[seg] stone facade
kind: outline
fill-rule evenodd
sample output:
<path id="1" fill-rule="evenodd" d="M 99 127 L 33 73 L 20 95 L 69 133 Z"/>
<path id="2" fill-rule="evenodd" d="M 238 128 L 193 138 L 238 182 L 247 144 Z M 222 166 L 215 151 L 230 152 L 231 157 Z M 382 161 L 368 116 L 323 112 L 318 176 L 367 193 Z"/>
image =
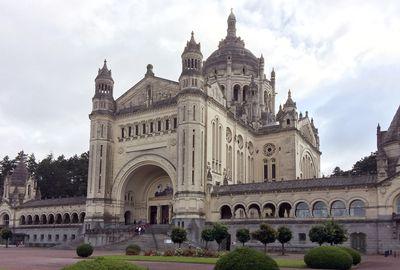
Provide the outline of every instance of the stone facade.
<path id="1" fill-rule="evenodd" d="M 90 155 L 87 199 L 75 205 L 63 204 L 56 206 L 29 206 L 30 201 L 38 201 L 33 193 L 27 196 L 26 186 L 36 186 L 26 175 L 24 182 L 15 183 L 18 195 L 9 187 L 0 210 L 0 215 L 9 215 L 11 224 L 22 232 L 25 225 L 18 222 L 23 214 L 46 213 L 86 213 L 85 224 L 78 229 L 81 236 L 86 232 L 86 240 L 95 245 L 111 243 L 106 232 L 123 228 L 133 223 L 170 224 L 187 228 L 192 241 L 199 242 L 200 230 L 212 222 L 220 221 L 229 225 L 233 243 L 236 229 L 244 226 L 254 229 L 264 221 L 274 226 L 287 225 L 294 231 L 294 238 L 288 246 L 292 249 L 301 249 L 313 246 L 306 235 L 312 225 L 333 218 L 344 224 L 349 231 L 350 239 L 347 244 L 364 251 L 374 253 L 390 248 L 399 248 L 400 192 L 399 169 L 400 113 L 397 112 L 388 131 L 378 130 L 378 176 L 320 178 L 320 155 L 318 130 L 308 113 L 299 113 L 290 89 L 285 103 L 276 111 L 276 75 L 273 69 L 267 78 L 263 56 L 256 57 L 246 48 L 243 40 L 236 35 L 236 18 L 232 12 L 228 18 L 227 36 L 219 43 L 218 49 L 204 61 L 200 46 L 192 34 L 181 55 L 182 71 L 177 82 L 155 76 L 152 65 L 148 65 L 144 78 L 117 99 L 113 97 L 114 81 L 105 61 L 95 80 L 95 91 L 90 119 Z M 18 198 L 21 206 L 13 206 L 11 202 Z"/>

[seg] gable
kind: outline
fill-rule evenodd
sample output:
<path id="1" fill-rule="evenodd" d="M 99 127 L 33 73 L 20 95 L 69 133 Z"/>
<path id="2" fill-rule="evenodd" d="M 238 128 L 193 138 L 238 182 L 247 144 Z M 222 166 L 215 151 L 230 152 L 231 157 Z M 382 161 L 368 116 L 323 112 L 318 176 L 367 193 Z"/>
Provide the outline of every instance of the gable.
<path id="1" fill-rule="evenodd" d="M 160 101 L 166 99 L 176 96 L 179 90 L 179 84 L 176 82 L 161 78 L 153 76 L 149 76 L 144 78 L 126 92 L 116 100 L 117 110 L 137 106 L 144 105 L 149 98 L 154 102 Z"/>
<path id="2" fill-rule="evenodd" d="M 218 82 L 215 82 L 207 87 L 207 95 L 212 98 L 219 103 L 224 106 L 226 106 L 226 100 L 224 95 Z"/>

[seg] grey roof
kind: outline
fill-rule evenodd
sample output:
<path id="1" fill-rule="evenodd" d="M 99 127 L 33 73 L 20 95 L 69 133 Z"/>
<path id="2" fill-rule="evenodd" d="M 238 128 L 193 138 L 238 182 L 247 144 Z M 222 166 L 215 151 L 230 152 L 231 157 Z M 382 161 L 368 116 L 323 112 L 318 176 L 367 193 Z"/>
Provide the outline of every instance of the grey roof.
<path id="1" fill-rule="evenodd" d="M 334 177 L 326 178 L 304 179 L 289 180 L 254 183 L 230 185 L 216 186 L 214 188 L 213 195 L 225 195 L 247 193 L 258 193 L 281 192 L 285 192 L 294 190 L 325 189 L 330 189 L 350 187 L 358 187 L 369 186 L 377 184 L 377 179 L 376 175 L 364 175 L 362 176 L 352 176 Z"/>
<path id="2" fill-rule="evenodd" d="M 395 115 L 392 120 L 390 125 L 387 131 L 384 136 L 384 143 L 390 142 L 393 141 L 400 140 L 400 106 L 399 106 Z"/>
<path id="3" fill-rule="evenodd" d="M 26 182 L 29 177 L 29 173 L 25 162 L 24 160 L 21 160 L 17 165 L 15 169 L 14 169 L 10 179 L 12 185 L 16 185 L 21 186 L 25 185 Z"/>
<path id="4" fill-rule="evenodd" d="M 174 97 L 171 97 L 155 101 L 149 106 L 144 105 L 138 105 L 120 109 L 116 113 L 116 115 L 121 115 L 130 114 L 151 109 L 158 109 L 163 107 L 172 105 L 177 103 L 177 99 L 175 95 Z"/>
<path id="5" fill-rule="evenodd" d="M 36 207 L 57 206 L 59 206 L 66 205 L 64 206 L 71 205 L 86 204 L 86 197 L 68 197 L 66 198 L 45 199 L 41 200 L 34 200 L 24 203 L 20 206 L 21 208 Z"/>

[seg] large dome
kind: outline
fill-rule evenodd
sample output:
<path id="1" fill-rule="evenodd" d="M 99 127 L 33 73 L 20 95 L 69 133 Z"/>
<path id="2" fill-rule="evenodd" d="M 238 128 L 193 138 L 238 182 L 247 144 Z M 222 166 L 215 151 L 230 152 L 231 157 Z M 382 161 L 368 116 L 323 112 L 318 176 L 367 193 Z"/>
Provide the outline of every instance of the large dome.
<path id="1" fill-rule="evenodd" d="M 236 20 L 234 15 L 232 11 L 228 18 L 228 26 L 227 35 L 219 44 L 218 49 L 211 54 L 207 59 L 204 64 L 203 69 L 204 75 L 208 76 L 216 73 L 222 70 L 226 71 L 228 61 L 231 61 L 232 65 L 232 72 L 236 73 L 239 72 L 243 72 L 243 68 L 246 74 L 253 74 L 257 76 L 259 68 L 259 59 L 249 50 L 245 48 L 244 42 L 241 38 L 236 36 L 236 26 L 235 28 Z"/>

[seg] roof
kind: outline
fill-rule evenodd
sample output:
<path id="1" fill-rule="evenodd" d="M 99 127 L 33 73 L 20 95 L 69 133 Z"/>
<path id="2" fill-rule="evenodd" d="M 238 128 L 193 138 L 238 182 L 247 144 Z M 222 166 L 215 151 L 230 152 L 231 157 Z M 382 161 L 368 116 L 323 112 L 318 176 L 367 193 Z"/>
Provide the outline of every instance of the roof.
<path id="1" fill-rule="evenodd" d="M 391 123 L 385 135 L 384 136 L 384 143 L 393 141 L 400 140 L 400 106 L 399 106 L 395 115 L 393 118 Z"/>
<path id="2" fill-rule="evenodd" d="M 25 185 L 26 182 L 29 177 L 29 174 L 25 161 L 22 159 L 17 165 L 15 169 L 14 169 L 10 179 L 12 185 L 17 185 L 21 186 Z"/>
<path id="3" fill-rule="evenodd" d="M 66 198 L 57 198 L 51 199 L 35 200 L 29 201 L 20 205 L 21 208 L 36 207 L 57 206 L 66 205 L 76 205 L 80 204 L 84 205 L 86 202 L 86 197 L 68 197 Z"/>
<path id="4" fill-rule="evenodd" d="M 230 185 L 216 186 L 214 188 L 213 195 L 225 195 L 245 193 L 263 193 L 274 192 L 298 190 L 319 189 L 330 189 L 350 187 L 361 187 L 374 185 L 377 183 L 377 179 L 376 175 L 365 175 L 361 176 L 351 176 L 335 177 L 325 178 L 303 179 L 276 181 L 254 183 Z"/>

